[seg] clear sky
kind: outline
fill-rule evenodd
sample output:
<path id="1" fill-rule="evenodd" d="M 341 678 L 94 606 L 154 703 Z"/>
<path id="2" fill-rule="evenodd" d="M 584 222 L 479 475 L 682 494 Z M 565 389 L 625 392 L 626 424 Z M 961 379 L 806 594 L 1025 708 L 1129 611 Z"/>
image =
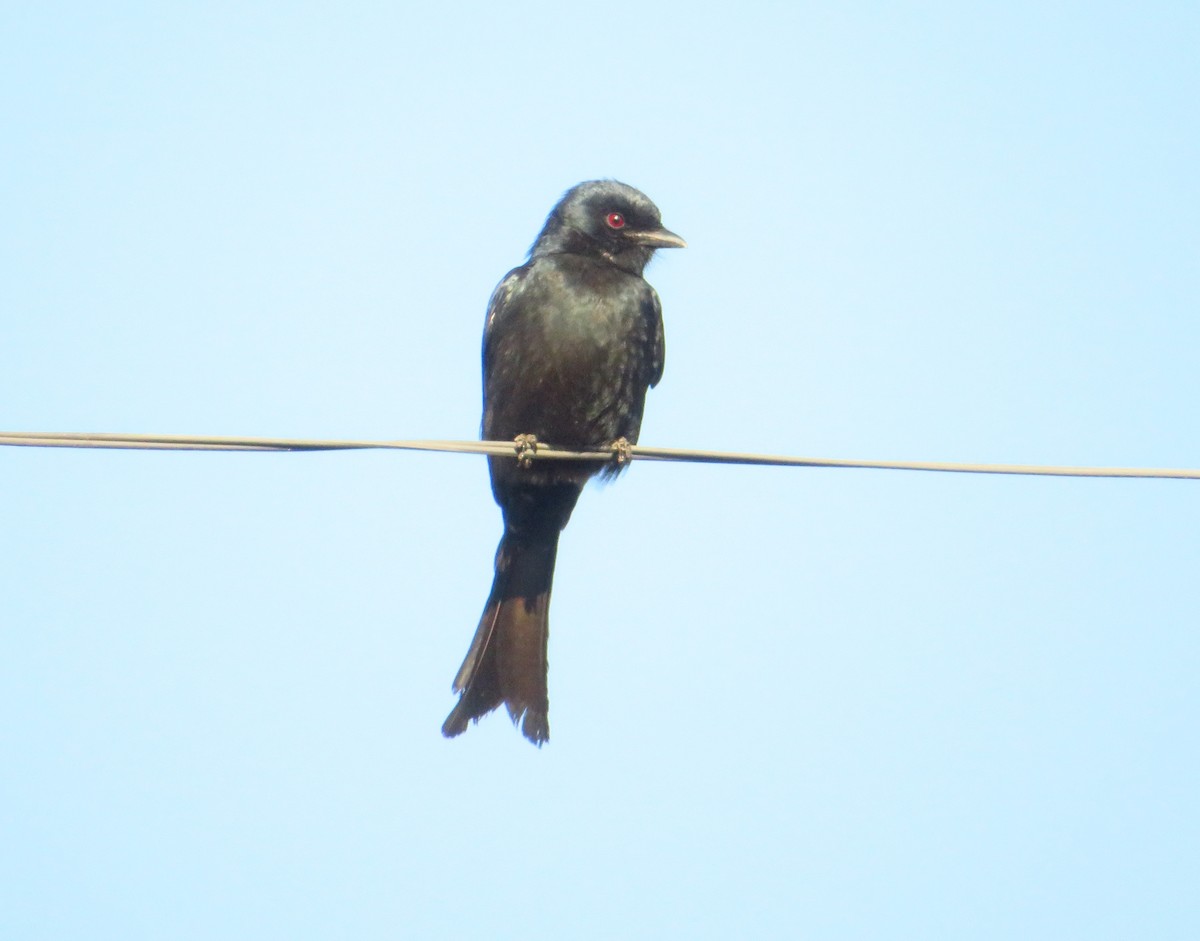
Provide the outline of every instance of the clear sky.
<path id="1" fill-rule="evenodd" d="M 538 751 L 497 714 L 452 742 L 439 735 L 457 669 L 486 597 L 500 524 L 480 457 L 396 453 L 182 454 L 1 448 L 0 935 L 12 939 L 412 938 L 1193 939 L 1200 935 L 1200 483 L 1060 480 L 638 463 L 613 486 L 588 488 L 561 543 L 551 620 L 551 743 Z M 666 376 L 649 398 L 642 443 L 830 457 L 1200 467 L 1200 13 L 1195 3 L 645 4 L 183 4 L 9 3 L 0 13 L 0 429 L 358 438 L 473 438 L 479 429 L 479 337 L 489 291 L 523 256 L 558 195 L 579 180 L 611 176 L 642 188 L 691 247 L 659 256 L 647 274 L 664 301 Z"/>

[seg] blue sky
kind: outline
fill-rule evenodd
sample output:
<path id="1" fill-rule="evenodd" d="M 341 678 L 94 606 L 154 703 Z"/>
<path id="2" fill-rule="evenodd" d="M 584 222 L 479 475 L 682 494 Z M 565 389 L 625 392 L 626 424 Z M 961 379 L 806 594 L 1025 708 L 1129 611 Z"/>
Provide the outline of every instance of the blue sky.
<path id="1" fill-rule="evenodd" d="M 487 593 L 499 523 L 481 458 L 407 453 L 182 454 L 2 449 L 4 620 L 0 656 L 0 928 L 9 938 L 417 937 L 1192 938 L 1197 935 L 1200 490 L 1191 482 L 1028 479 L 638 463 L 616 484 L 586 492 L 560 546 L 551 621 L 551 743 L 535 750 L 498 714 L 451 743 L 439 735 L 455 673 Z M 479 334 L 490 289 L 524 254 L 560 192 L 584 178 L 615 177 L 645 190 L 691 247 L 659 257 L 647 273 L 664 301 L 666 377 L 649 398 L 642 443 L 831 457 L 1199 467 L 1200 17 L 1193 4 L 657 5 L 456 7 L 50 3 L 0 11 L 2 429 L 364 438 L 473 438 L 479 426 Z"/>

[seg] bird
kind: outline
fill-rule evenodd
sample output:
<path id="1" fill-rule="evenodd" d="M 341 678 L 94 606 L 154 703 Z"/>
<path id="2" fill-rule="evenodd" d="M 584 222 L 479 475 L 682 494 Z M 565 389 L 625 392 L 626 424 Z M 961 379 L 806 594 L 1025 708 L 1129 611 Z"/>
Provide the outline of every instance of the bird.
<path id="1" fill-rule="evenodd" d="M 551 210 L 524 263 L 507 274 L 495 288 L 487 308 L 483 338 L 483 440 L 514 440 L 514 455 L 488 458 L 492 493 L 502 512 L 504 530 L 495 555 L 493 584 L 471 644 L 451 687 L 460 697 L 441 728 L 448 739 L 503 704 L 524 736 L 539 747 L 549 739 L 547 642 L 549 603 L 559 538 L 589 477 L 614 478 L 627 463 L 630 447 L 638 441 L 647 391 L 661 380 L 664 362 L 664 334 L 660 298 L 642 274 L 657 249 L 687 247 L 684 239 L 664 227 L 657 206 L 640 190 L 613 180 L 593 180 L 571 187 Z M 613 452 L 613 460 L 534 460 L 537 444 Z"/>

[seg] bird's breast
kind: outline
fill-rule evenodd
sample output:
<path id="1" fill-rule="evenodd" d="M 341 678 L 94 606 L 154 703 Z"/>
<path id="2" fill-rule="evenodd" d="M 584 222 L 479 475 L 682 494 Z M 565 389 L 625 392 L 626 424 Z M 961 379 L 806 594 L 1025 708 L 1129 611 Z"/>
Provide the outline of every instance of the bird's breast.
<path id="1" fill-rule="evenodd" d="M 644 291 L 644 283 L 621 272 L 594 266 L 547 265 L 543 270 L 534 269 L 493 327 L 485 370 L 485 435 L 503 439 L 530 432 L 547 442 L 568 445 L 586 445 L 607 442 L 621 435 L 633 411 L 639 418 L 646 389 L 645 366 L 651 341 L 642 311 L 639 284 Z"/>

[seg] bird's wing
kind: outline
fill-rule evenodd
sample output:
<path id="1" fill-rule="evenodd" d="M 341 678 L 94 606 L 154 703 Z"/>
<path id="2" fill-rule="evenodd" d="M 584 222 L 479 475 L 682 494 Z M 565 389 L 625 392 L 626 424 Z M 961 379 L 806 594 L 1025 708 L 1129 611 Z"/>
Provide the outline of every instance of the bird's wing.
<path id="1" fill-rule="evenodd" d="M 650 348 L 647 373 L 649 386 L 654 387 L 660 380 L 663 374 L 665 362 L 665 340 L 661 304 L 660 300 L 655 290 L 650 286 L 648 299 L 643 302 L 643 315 L 647 318 L 649 329 L 649 335 L 653 337 Z"/>
<path id="2" fill-rule="evenodd" d="M 488 304 L 483 335 L 483 360 L 486 367 L 489 357 L 489 349 L 497 319 L 503 317 L 503 313 L 513 294 L 528 273 L 529 264 L 511 270 L 495 288 Z"/>

